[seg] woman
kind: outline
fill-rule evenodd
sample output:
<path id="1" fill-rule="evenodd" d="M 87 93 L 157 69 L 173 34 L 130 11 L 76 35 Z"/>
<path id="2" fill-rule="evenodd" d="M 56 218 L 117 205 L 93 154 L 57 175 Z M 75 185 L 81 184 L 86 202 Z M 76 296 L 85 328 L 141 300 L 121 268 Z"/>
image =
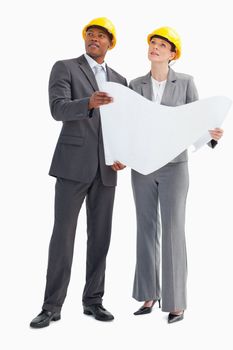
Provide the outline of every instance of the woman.
<path id="1" fill-rule="evenodd" d="M 143 306 L 134 314 L 139 315 L 151 312 L 154 304 L 162 298 L 162 311 L 169 312 L 168 323 L 172 323 L 183 319 L 184 311 L 186 307 L 186 287 L 187 269 L 185 235 L 185 210 L 189 181 L 187 157 L 186 150 L 169 163 L 158 170 L 146 176 L 132 170 L 132 184 L 137 216 L 137 258 L 133 292 L 133 297 L 139 301 L 144 301 Z M 179 35 L 172 28 L 163 27 L 153 31 L 147 38 L 149 46 L 148 57 L 151 62 L 151 70 L 147 75 L 131 81 L 130 86 L 133 90 L 156 103 L 171 106 L 177 106 L 192 102 L 198 99 L 198 94 L 191 76 L 173 71 L 169 66 L 170 62 L 179 58 L 181 54 L 181 43 Z M 159 205 L 160 209 L 162 228 L 162 288 L 160 288 L 160 252 Z M 213 148 L 224 132 L 217 128 L 210 131 L 212 139 L 209 145 Z"/>

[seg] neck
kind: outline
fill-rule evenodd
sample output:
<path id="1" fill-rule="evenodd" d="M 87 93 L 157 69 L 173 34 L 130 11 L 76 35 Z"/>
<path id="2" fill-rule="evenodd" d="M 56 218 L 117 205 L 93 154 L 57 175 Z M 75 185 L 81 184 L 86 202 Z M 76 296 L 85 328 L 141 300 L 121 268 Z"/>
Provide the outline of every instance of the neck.
<path id="1" fill-rule="evenodd" d="M 152 62 L 151 65 L 151 73 L 152 77 L 158 81 L 162 81 L 167 80 L 168 73 L 169 71 L 169 67 L 166 61 L 165 63 Z"/>
<path id="2" fill-rule="evenodd" d="M 89 56 L 99 64 L 102 64 L 104 61 L 104 57 L 103 56 L 99 56 L 97 57 L 93 56 L 88 53 L 85 53 Z"/>
<path id="3" fill-rule="evenodd" d="M 104 58 L 100 57 L 96 57 L 98 58 L 93 58 L 98 64 L 102 64 L 104 62 Z"/>

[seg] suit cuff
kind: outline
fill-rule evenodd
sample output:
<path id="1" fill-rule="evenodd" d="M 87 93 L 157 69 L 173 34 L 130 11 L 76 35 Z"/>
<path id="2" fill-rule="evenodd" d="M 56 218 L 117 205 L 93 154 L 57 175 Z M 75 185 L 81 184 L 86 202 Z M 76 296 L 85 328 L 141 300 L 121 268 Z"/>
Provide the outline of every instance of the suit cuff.
<path id="1" fill-rule="evenodd" d="M 219 143 L 213 139 L 210 141 L 210 143 L 212 148 L 213 148 Z"/>
<path id="2" fill-rule="evenodd" d="M 94 108 L 93 108 L 89 110 L 88 113 L 88 117 L 91 118 L 93 117 Z"/>

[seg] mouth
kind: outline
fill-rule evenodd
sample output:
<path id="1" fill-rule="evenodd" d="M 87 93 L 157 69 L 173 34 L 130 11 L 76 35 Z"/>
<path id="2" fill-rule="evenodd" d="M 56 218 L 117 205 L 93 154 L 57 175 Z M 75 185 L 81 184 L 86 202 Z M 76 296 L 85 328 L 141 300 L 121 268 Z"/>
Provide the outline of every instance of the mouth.
<path id="1" fill-rule="evenodd" d="M 156 52 L 151 52 L 149 53 L 153 56 L 158 56 L 160 55 Z"/>
<path id="2" fill-rule="evenodd" d="M 100 46 L 98 44 L 92 43 L 87 46 L 90 48 L 99 48 Z"/>

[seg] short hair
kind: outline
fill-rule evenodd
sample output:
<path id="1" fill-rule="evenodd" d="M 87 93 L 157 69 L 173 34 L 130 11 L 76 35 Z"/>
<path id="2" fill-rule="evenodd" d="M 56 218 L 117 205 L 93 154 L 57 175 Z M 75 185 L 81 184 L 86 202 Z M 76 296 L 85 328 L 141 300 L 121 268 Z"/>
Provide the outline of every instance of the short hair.
<path id="1" fill-rule="evenodd" d="M 86 33 L 89 29 L 93 28 L 97 28 L 103 30 L 108 36 L 111 42 L 113 39 L 113 35 L 105 28 L 101 26 L 96 25 L 92 25 L 88 27 L 87 26 Z"/>

